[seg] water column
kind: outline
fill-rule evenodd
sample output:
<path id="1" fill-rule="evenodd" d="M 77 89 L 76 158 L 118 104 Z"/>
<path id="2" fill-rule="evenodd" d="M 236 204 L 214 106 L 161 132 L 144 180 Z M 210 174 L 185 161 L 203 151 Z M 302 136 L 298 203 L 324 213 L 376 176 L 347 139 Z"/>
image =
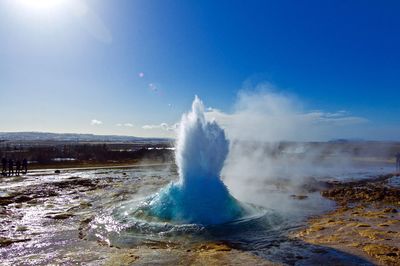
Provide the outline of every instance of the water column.
<path id="1" fill-rule="evenodd" d="M 142 210 L 151 216 L 157 217 L 162 220 L 179 223 L 217 224 L 234 220 L 240 218 L 244 213 L 243 206 L 234 198 L 230 194 L 227 188 L 220 178 L 220 173 L 229 150 L 229 144 L 224 131 L 215 121 L 211 122 L 206 121 L 204 111 L 204 106 L 200 99 L 196 96 L 193 102 L 191 112 L 183 115 L 180 123 L 176 147 L 176 163 L 179 170 L 179 181 L 171 184 L 164 188 L 158 193 L 152 196 L 143 206 Z"/>

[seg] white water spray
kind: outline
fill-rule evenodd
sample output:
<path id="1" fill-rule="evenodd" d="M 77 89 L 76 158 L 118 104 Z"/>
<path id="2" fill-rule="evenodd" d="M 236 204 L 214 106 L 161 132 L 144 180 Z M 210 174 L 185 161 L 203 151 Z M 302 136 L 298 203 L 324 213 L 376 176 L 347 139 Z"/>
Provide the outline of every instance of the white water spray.
<path id="1" fill-rule="evenodd" d="M 152 197 L 145 204 L 142 209 L 145 212 L 150 216 L 157 217 L 163 220 L 181 223 L 217 224 L 234 220 L 243 216 L 245 212 L 242 205 L 230 195 L 227 188 L 220 179 L 220 173 L 229 150 L 229 143 L 226 138 L 224 131 L 215 121 L 211 122 L 207 122 L 204 115 L 204 107 L 200 99 L 196 96 L 190 113 L 183 115 L 180 125 L 178 136 L 176 154 L 176 162 L 179 169 L 179 181 L 171 184 Z"/>

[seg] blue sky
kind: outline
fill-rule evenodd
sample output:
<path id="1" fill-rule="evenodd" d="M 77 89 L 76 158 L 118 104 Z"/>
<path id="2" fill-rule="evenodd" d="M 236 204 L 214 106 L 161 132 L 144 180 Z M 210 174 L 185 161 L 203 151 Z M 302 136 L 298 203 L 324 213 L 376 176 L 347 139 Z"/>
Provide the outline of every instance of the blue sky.
<path id="1" fill-rule="evenodd" d="M 0 131 L 36 131 L 69 132 L 147 136 L 171 136 L 169 129 L 189 107 L 196 93 L 207 105 L 229 114 L 234 113 L 239 91 L 254 91 L 259 83 L 273 84 L 274 90 L 292 95 L 301 100 L 303 112 L 319 111 L 330 114 L 345 110 L 348 115 L 366 120 L 330 136 L 375 139 L 400 139 L 400 15 L 400 1 L 262 1 L 112 0 L 96 1 L 53 0 L 58 4 L 47 4 L 48 0 L 5 0 L 0 3 L 0 85 L 2 117 Z M 34 5 L 31 1 L 42 1 L 42 6 Z"/>

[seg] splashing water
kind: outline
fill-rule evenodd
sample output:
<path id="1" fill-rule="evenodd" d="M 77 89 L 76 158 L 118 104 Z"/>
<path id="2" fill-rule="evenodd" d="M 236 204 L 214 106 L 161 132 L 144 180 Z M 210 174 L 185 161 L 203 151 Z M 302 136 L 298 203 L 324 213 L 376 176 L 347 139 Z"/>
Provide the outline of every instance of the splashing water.
<path id="1" fill-rule="evenodd" d="M 191 112 L 182 116 L 178 136 L 176 154 L 176 162 L 179 169 L 179 181 L 171 184 L 164 188 L 158 193 L 152 196 L 145 201 L 139 209 L 138 214 L 143 213 L 147 216 L 157 217 L 162 220 L 180 223 L 217 224 L 235 220 L 246 214 L 246 207 L 231 196 L 227 188 L 220 178 L 220 173 L 229 149 L 229 143 L 225 136 L 224 130 L 214 121 L 210 122 L 206 121 L 204 113 L 204 106 L 200 99 L 196 96 L 193 102 Z"/>

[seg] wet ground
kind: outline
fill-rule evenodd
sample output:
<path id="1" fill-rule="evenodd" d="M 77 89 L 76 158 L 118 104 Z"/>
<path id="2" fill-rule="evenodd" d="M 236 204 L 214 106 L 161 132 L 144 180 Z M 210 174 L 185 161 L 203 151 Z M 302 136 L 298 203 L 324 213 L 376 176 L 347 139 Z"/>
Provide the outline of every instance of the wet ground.
<path id="1" fill-rule="evenodd" d="M 310 220 L 307 227 L 294 235 L 295 238 L 299 238 L 311 244 L 322 245 L 353 254 L 379 265 L 400 265 L 400 188 L 398 185 L 399 176 L 388 174 L 366 180 L 338 183 L 339 182 L 332 183 L 330 188 L 322 192 L 322 195 L 336 201 L 339 206 L 335 210 L 324 215 L 316 217 Z"/>
<path id="2" fill-rule="evenodd" d="M 198 226 L 187 231 L 180 226 L 171 231 L 168 223 L 162 225 L 169 230 L 147 230 L 152 223 L 147 222 L 124 227 L 123 220 L 114 219 L 113 215 L 117 209 L 141 200 L 177 178 L 175 165 L 146 165 L 123 169 L 73 170 L 63 170 L 59 175 L 51 171 L 38 171 L 27 176 L 4 178 L 0 185 L 0 260 L 2 265 L 69 265 L 73 264 L 94 265 L 169 265 L 173 264 L 184 265 L 272 265 L 276 264 L 297 265 L 360 265 L 378 261 L 371 255 L 374 251 L 359 253 L 329 245 L 322 241 L 310 241 L 312 234 L 293 235 L 307 229 L 307 219 L 311 216 L 319 215 L 335 208 L 334 201 L 322 198 L 317 190 L 308 188 L 300 194 L 272 186 L 266 186 L 260 196 L 266 202 L 273 192 L 284 200 L 289 209 L 280 210 L 279 204 L 274 208 L 270 201 L 262 207 L 265 214 L 247 220 L 225 225 L 209 227 Z M 396 232 L 391 234 L 392 242 L 397 242 L 392 236 L 400 233 L 394 222 L 384 230 Z M 396 220 L 400 217 L 389 217 L 381 223 Z M 375 250 L 371 247 L 362 246 L 368 250 Z M 316 182 L 315 187 L 321 188 L 320 183 Z M 397 213 L 387 213 L 385 217 Z M 367 223 L 361 219 L 358 223 Z"/>
<path id="3" fill-rule="evenodd" d="M 50 172 L 37 172 L 27 176 L 15 177 L 3 179 L 0 188 L 0 222 L 0 256 L 2 263 L 7 265 L 46 264 L 50 263 L 59 264 L 68 264 L 73 262 L 98 264 L 98 262 L 105 262 L 111 256 L 118 254 L 117 250 L 105 245 L 99 241 L 86 241 L 84 234 L 84 229 L 97 214 L 107 207 L 125 199 L 134 194 L 151 192 L 170 181 L 171 177 L 167 173 L 167 166 L 138 167 L 130 169 L 75 171 L 64 171 L 60 174 L 54 174 Z"/>

